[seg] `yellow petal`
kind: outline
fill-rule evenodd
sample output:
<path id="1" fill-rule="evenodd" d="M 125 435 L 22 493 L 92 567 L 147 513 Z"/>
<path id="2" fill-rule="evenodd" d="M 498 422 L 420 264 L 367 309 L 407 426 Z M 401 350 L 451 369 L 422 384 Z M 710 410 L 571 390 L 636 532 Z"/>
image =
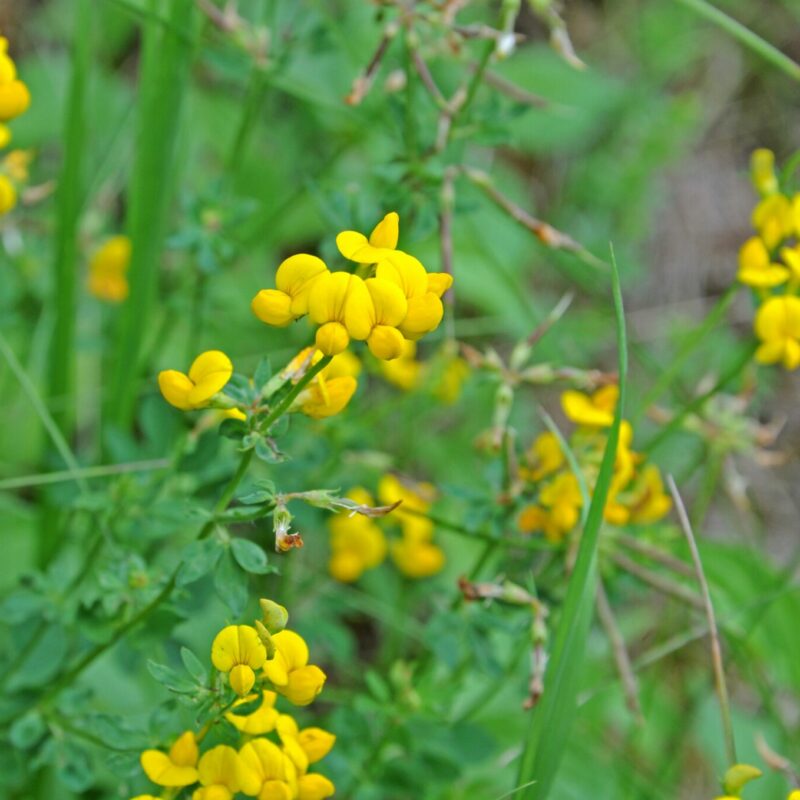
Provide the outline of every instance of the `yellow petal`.
<path id="1" fill-rule="evenodd" d="M 273 636 L 273 642 L 285 660 L 287 667 L 289 671 L 305 666 L 308 662 L 309 656 L 308 646 L 303 638 L 295 632 L 290 630 L 283 630 Z"/>
<path id="2" fill-rule="evenodd" d="M 453 280 L 453 276 L 447 273 L 428 273 L 428 291 L 433 293 L 441 298 L 448 289 L 452 286 Z"/>
<path id="3" fill-rule="evenodd" d="M 30 94 L 26 85 L 17 79 L 11 82 L 0 86 L 0 122 L 7 122 L 19 116 L 27 110 L 30 104 Z"/>
<path id="4" fill-rule="evenodd" d="M 209 400 L 227 384 L 233 372 L 233 365 L 226 354 L 217 350 L 211 350 L 203 353 L 196 358 L 192 364 L 188 374 L 190 379 L 195 385 L 189 395 L 189 400 L 195 407 Z"/>
<path id="5" fill-rule="evenodd" d="M 308 757 L 303 749 L 294 737 L 286 737 L 282 741 L 284 754 L 290 759 L 297 769 L 300 774 L 306 773 L 309 764 Z"/>
<path id="6" fill-rule="evenodd" d="M 786 369 L 791 371 L 796 369 L 800 364 L 800 342 L 796 339 L 788 339 L 786 342 L 783 355 L 783 365 Z"/>
<path id="7" fill-rule="evenodd" d="M 326 677 L 325 673 L 318 667 L 314 665 L 309 665 L 300 667 L 289 672 L 287 685 L 278 689 L 293 705 L 304 706 L 310 704 L 322 690 Z"/>
<path id="8" fill-rule="evenodd" d="M 236 694 L 242 697 L 248 694 L 253 687 L 255 682 L 255 675 L 253 669 L 249 666 L 245 664 L 237 664 L 230 670 L 229 677 L 230 686 Z"/>
<path id="9" fill-rule="evenodd" d="M 440 571 L 444 565 L 445 559 L 443 551 L 436 545 L 429 543 L 418 543 L 403 539 L 392 543 L 390 553 L 398 569 L 407 577 L 416 579 L 429 577 Z"/>
<path id="10" fill-rule="evenodd" d="M 170 759 L 178 766 L 196 766 L 198 759 L 198 749 L 196 737 L 192 731 L 185 731 L 173 744 L 169 752 Z"/>
<path id="11" fill-rule="evenodd" d="M 347 330 L 344 325 L 339 322 L 330 322 L 322 325 L 318 328 L 315 337 L 315 345 L 324 355 L 337 355 L 343 352 L 347 347 L 349 343 L 349 335 Z"/>
<path id="12" fill-rule="evenodd" d="M 325 385 L 326 389 L 324 393 L 318 384 L 313 384 L 308 388 L 307 393 L 304 397 L 300 406 L 300 411 L 308 416 L 317 419 L 323 419 L 340 413 L 348 404 L 357 388 L 357 380 L 350 376 L 342 376 L 326 381 Z"/>
<path id="13" fill-rule="evenodd" d="M 369 238 L 369 244 L 374 247 L 392 250 L 396 248 L 399 237 L 399 215 L 395 212 L 389 212 L 384 217 L 376 226 L 373 230 Z"/>
<path id="14" fill-rule="evenodd" d="M 253 669 L 258 669 L 263 665 L 266 659 L 266 650 L 255 629 L 245 625 L 230 625 L 222 629 L 215 638 L 212 644 L 211 660 L 214 666 L 222 672 L 229 672 L 235 665 L 246 665 Z"/>
<path id="15" fill-rule="evenodd" d="M 362 251 L 370 253 L 374 250 L 369 244 L 367 237 L 361 233 L 354 231 L 343 231 L 337 235 L 336 240 L 337 247 L 342 255 L 349 260 L 359 260 L 354 256 Z M 368 260 L 360 263 L 373 263 Z"/>
<path id="16" fill-rule="evenodd" d="M 194 385 L 186 375 L 176 370 L 167 370 L 159 373 L 158 378 L 159 388 L 163 396 L 168 403 L 177 408 L 183 410 L 191 410 L 194 406 L 189 402 L 189 397 Z"/>
<path id="17" fill-rule="evenodd" d="M 352 583 L 358 580 L 365 570 L 365 564 L 363 559 L 358 552 L 351 550 L 342 550 L 332 554 L 328 564 L 328 569 L 331 576 L 336 580 L 343 583 Z"/>
<path id="18" fill-rule="evenodd" d="M 395 251 L 385 256 L 378 264 L 376 271 L 376 278 L 391 281 L 398 285 L 407 299 L 428 293 L 428 276 L 424 267 L 419 260 L 401 251 Z"/>
<path id="19" fill-rule="evenodd" d="M 319 774 L 315 773 L 301 776 L 298 785 L 298 800 L 323 800 L 334 795 L 335 791 L 334 785 L 329 779 Z"/>
<path id="20" fill-rule="evenodd" d="M 198 778 L 197 769 L 193 766 L 183 766 L 174 764 L 167 755 L 157 750 L 145 750 L 140 757 L 140 762 L 143 770 L 150 780 L 160 786 L 175 787 L 187 786 L 196 782 Z"/>
<path id="21" fill-rule="evenodd" d="M 297 736 L 297 740 L 306 753 L 310 764 L 315 763 L 325 757 L 334 746 L 336 739 L 335 735 L 318 727 L 310 727 L 302 730 Z"/>
<path id="22" fill-rule="evenodd" d="M 315 281 L 322 275 L 328 272 L 326 264 L 318 257 L 307 254 L 298 254 L 285 259 L 279 266 L 276 275 L 276 288 L 287 294 L 292 300 L 292 314 L 297 317 L 307 314 L 308 295 Z"/>
<path id="23" fill-rule="evenodd" d="M 264 323 L 277 327 L 285 327 L 296 319 L 292 311 L 292 299 L 287 293 L 274 289 L 266 289 L 258 292 L 251 302 L 251 308 L 256 317 Z"/>
<path id="24" fill-rule="evenodd" d="M 780 255 L 784 262 L 789 268 L 795 279 L 796 280 L 800 279 L 800 247 L 796 246 L 793 248 L 782 248 Z"/>
<path id="25" fill-rule="evenodd" d="M 773 264 L 765 268 L 753 269 L 744 268 L 739 270 L 737 274 L 737 278 L 741 283 L 758 288 L 771 288 L 785 283 L 790 278 L 790 272 L 784 267 L 778 264 Z"/>
<path id="26" fill-rule="evenodd" d="M 256 735 L 270 732 L 274 729 L 278 718 L 278 713 L 274 707 L 278 695 L 274 692 L 263 690 L 262 695 L 262 703 L 255 711 L 247 715 L 238 715 L 229 711 L 225 716 L 226 720 L 241 732 L 251 735 Z M 233 706 L 234 710 L 238 705 L 251 702 L 257 695 L 251 695 L 238 700 Z"/>
<path id="27" fill-rule="evenodd" d="M 408 312 L 408 303 L 404 294 L 398 285 L 390 281 L 380 279 L 376 277 L 366 281 L 365 285 L 372 300 L 374 311 L 373 325 L 397 326 L 402 322 Z"/>
<path id="28" fill-rule="evenodd" d="M 205 786 L 195 790 L 192 795 L 192 800 L 232 800 L 233 794 L 225 785 L 215 785 Z"/>
<path id="29" fill-rule="evenodd" d="M 771 150 L 764 148 L 754 150 L 751 156 L 751 175 L 754 186 L 761 195 L 768 195 L 777 192 L 779 187 L 777 178 L 774 167 L 775 156 Z"/>
<path id="30" fill-rule="evenodd" d="M 205 752 L 198 763 L 198 773 L 200 782 L 205 786 L 210 786 L 214 784 L 220 784 L 234 793 L 239 791 L 238 766 L 239 759 L 238 752 L 232 747 L 224 745 L 219 745 Z"/>
<path id="31" fill-rule="evenodd" d="M 399 358 L 403 354 L 405 339 L 398 329 L 384 325 L 379 325 L 374 328 L 367 341 L 369 349 L 373 355 L 377 358 L 385 360 L 391 360 Z"/>
<path id="32" fill-rule="evenodd" d="M 0 216 L 9 212 L 16 206 L 17 198 L 16 189 L 9 179 L 4 175 L 0 174 Z"/>
<path id="33" fill-rule="evenodd" d="M 431 291 L 427 293 L 410 298 L 408 302 L 408 312 L 400 327 L 401 332 L 409 339 L 417 339 L 437 328 L 443 317 L 443 305 L 441 299 Z"/>
<path id="34" fill-rule="evenodd" d="M 777 341 L 769 341 L 759 346 L 755 353 L 755 358 L 757 362 L 764 364 L 771 364 L 776 363 L 782 360 L 784 355 L 784 343 L 781 339 Z"/>
<path id="35" fill-rule="evenodd" d="M 613 423 L 613 414 L 596 406 L 588 395 L 578 391 L 568 390 L 561 394 L 561 402 L 562 408 L 567 418 L 579 425 L 598 427 L 607 427 Z"/>

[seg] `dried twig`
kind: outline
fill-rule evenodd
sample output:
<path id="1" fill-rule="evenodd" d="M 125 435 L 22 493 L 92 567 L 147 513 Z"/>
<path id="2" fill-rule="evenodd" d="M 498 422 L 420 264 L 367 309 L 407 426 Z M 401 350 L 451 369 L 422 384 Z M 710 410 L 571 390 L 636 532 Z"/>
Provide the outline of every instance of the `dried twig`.
<path id="1" fill-rule="evenodd" d="M 397 25 L 391 25 L 386 27 L 383 35 L 371 59 L 363 73 L 354 80 L 351 91 L 345 98 L 345 102 L 349 105 L 355 106 L 360 104 L 369 92 L 381 63 L 392 40 L 398 32 Z"/>
<path id="2" fill-rule="evenodd" d="M 640 722 L 642 721 L 638 692 L 638 682 L 632 667 L 630 658 L 622 635 L 613 612 L 602 582 L 598 582 L 597 591 L 597 607 L 599 619 L 609 639 L 617 668 L 622 684 L 627 706 Z"/>
<path id="3" fill-rule="evenodd" d="M 610 557 L 612 561 L 635 577 L 648 584 L 657 590 L 680 600 L 698 610 L 704 611 L 705 607 L 703 598 L 684 586 L 644 567 L 620 553 L 611 553 Z"/>
<path id="4" fill-rule="evenodd" d="M 721 646 L 709 588 L 704 572 L 696 541 L 686 509 L 672 475 L 667 475 L 667 481 L 677 512 L 680 524 L 688 542 L 702 594 L 702 600 L 709 628 L 712 661 L 725 741 L 728 764 L 732 766 L 738 762 L 730 712 L 729 699 L 723 664 Z"/>

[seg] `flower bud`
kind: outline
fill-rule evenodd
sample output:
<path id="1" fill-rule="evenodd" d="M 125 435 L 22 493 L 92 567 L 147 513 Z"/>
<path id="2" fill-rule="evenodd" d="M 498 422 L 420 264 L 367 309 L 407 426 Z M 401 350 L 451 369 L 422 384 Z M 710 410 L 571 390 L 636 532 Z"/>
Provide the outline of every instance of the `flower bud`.
<path id="1" fill-rule="evenodd" d="M 261 598 L 259 602 L 263 615 L 263 626 L 271 633 L 277 633 L 287 627 L 289 617 L 287 609 L 281 605 L 271 600 Z"/>
<path id="2" fill-rule="evenodd" d="M 723 787 L 725 792 L 731 795 L 738 796 L 745 785 L 752 780 L 762 776 L 762 771 L 756 767 L 746 764 L 735 764 L 727 770 L 723 779 Z"/>
<path id="3" fill-rule="evenodd" d="M 255 620 L 254 624 L 260 640 L 265 647 L 267 656 L 267 660 L 271 660 L 275 656 L 276 649 L 270 633 L 260 620 Z"/>

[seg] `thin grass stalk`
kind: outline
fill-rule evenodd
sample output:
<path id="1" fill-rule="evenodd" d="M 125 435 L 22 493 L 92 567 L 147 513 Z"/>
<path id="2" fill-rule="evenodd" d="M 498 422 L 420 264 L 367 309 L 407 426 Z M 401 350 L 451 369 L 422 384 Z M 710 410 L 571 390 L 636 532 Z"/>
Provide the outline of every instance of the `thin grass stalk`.
<path id="1" fill-rule="evenodd" d="M 800 65 L 754 32 L 705 0 L 676 0 L 681 4 L 695 13 L 716 25 L 766 61 L 774 66 L 796 81 L 800 81 Z"/>
<path id="2" fill-rule="evenodd" d="M 130 270 L 130 295 L 123 309 L 116 337 L 111 398 L 107 411 L 110 422 L 123 429 L 130 425 L 135 405 L 137 382 L 142 370 L 142 357 L 145 339 L 150 329 L 158 286 L 158 276 L 172 186 L 181 108 L 186 90 L 193 47 L 174 30 L 194 30 L 195 4 L 190 0 L 173 0 L 168 6 L 170 27 L 165 27 L 157 18 L 158 0 L 149 0 L 147 16 L 143 24 L 143 46 L 135 160 L 128 195 L 127 231 L 132 241 L 132 254 Z"/>
<path id="3" fill-rule="evenodd" d="M 561 619 L 555 636 L 550 663 L 545 674 L 544 693 L 533 713 L 520 760 L 517 781 L 518 797 L 522 800 L 543 800 L 549 795 L 563 754 L 567 746 L 572 722 L 576 712 L 586 642 L 593 614 L 597 580 L 597 559 L 599 539 L 608 492 L 613 476 L 620 429 L 625 406 L 627 367 L 627 340 L 619 274 L 612 249 L 611 255 L 612 285 L 617 326 L 620 395 L 613 423 L 609 432 L 600 470 L 583 530 L 575 566 L 569 581 Z"/>
<path id="4" fill-rule="evenodd" d="M 78 262 L 78 231 L 80 215 L 84 199 L 83 169 L 87 140 L 86 88 L 91 65 L 92 42 L 91 33 L 92 12 L 90 0 L 78 0 L 75 9 L 72 48 L 72 67 L 67 99 L 63 133 L 64 141 L 64 157 L 56 192 L 56 229 L 53 268 L 53 293 L 55 320 L 49 352 L 48 375 L 49 379 L 48 396 L 63 397 L 64 401 L 55 415 L 57 424 L 67 435 L 73 423 L 75 408 L 73 389 L 75 366 L 75 340 Z"/>

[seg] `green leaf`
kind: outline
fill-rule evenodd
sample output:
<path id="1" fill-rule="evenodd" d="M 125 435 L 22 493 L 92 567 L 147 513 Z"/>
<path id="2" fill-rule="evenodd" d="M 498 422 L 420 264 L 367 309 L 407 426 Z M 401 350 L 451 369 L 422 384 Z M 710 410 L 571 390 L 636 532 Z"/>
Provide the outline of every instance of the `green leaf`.
<path id="1" fill-rule="evenodd" d="M 57 748 L 56 759 L 56 773 L 60 782 L 71 791 L 78 793 L 82 793 L 91 786 L 94 781 L 94 776 L 90 760 L 86 752 L 75 744 L 68 741 Z"/>
<path id="2" fill-rule="evenodd" d="M 229 418 L 223 420 L 218 429 L 219 434 L 225 438 L 237 441 L 242 439 L 248 432 L 248 425 L 242 420 Z"/>
<path id="3" fill-rule="evenodd" d="M 147 662 L 147 668 L 150 673 L 156 680 L 170 691 L 181 694 L 190 693 L 196 689 L 195 684 L 182 676 L 169 666 L 149 660 Z"/>
<path id="4" fill-rule="evenodd" d="M 199 684 L 204 685 L 208 677 L 206 668 L 192 651 L 186 647 L 181 647 L 181 658 L 186 669 L 195 679 Z"/>
<path id="5" fill-rule="evenodd" d="M 231 547 L 232 553 L 237 563 L 247 572 L 255 574 L 266 574 L 272 570 L 268 564 L 268 559 L 266 554 L 262 548 L 254 542 L 241 538 L 236 538 L 231 540 Z"/>
<path id="6" fill-rule="evenodd" d="M 187 545 L 182 554 L 181 566 L 176 579 L 177 586 L 185 586 L 199 579 L 213 570 L 224 551 L 224 545 L 215 535 L 208 538 L 197 540 Z"/>
<path id="7" fill-rule="evenodd" d="M 263 697 L 259 695 L 248 702 L 239 704 L 233 707 L 231 711 L 234 715 L 241 716 L 246 716 L 254 712 L 259 709 L 263 701 Z"/>
<path id="8" fill-rule="evenodd" d="M 562 756 L 567 746 L 576 710 L 586 643 L 593 614 L 597 574 L 597 556 L 599 536 L 609 489 L 612 480 L 626 393 L 627 363 L 627 343 L 624 314 L 618 270 L 612 249 L 612 285 L 617 325 L 620 394 L 614 420 L 609 432 L 597 481 L 581 536 L 578 554 L 569 583 L 544 682 L 544 693 L 533 713 L 519 766 L 517 785 L 520 800 L 544 800 L 549 794 Z"/>
<path id="9" fill-rule="evenodd" d="M 260 391 L 272 376 L 272 369 L 270 359 L 267 357 L 261 359 L 254 373 L 254 383 L 256 391 Z"/>
<path id="10" fill-rule="evenodd" d="M 256 483 L 256 489 L 244 495 L 237 497 L 238 502 L 247 505 L 258 505 L 273 501 L 276 492 L 276 488 L 274 482 L 263 480 Z"/>
<path id="11" fill-rule="evenodd" d="M 17 719 L 11 726 L 9 732 L 9 738 L 13 746 L 21 750 L 26 750 L 31 748 L 36 745 L 45 733 L 46 729 L 45 723 L 40 713 L 36 710 L 32 710 L 23 716 Z"/>
<path id="12" fill-rule="evenodd" d="M 229 550 L 221 560 L 214 574 L 214 585 L 217 593 L 220 598 L 230 610 L 233 616 L 239 616 L 243 613 L 248 597 L 248 577 L 238 566 Z"/>

